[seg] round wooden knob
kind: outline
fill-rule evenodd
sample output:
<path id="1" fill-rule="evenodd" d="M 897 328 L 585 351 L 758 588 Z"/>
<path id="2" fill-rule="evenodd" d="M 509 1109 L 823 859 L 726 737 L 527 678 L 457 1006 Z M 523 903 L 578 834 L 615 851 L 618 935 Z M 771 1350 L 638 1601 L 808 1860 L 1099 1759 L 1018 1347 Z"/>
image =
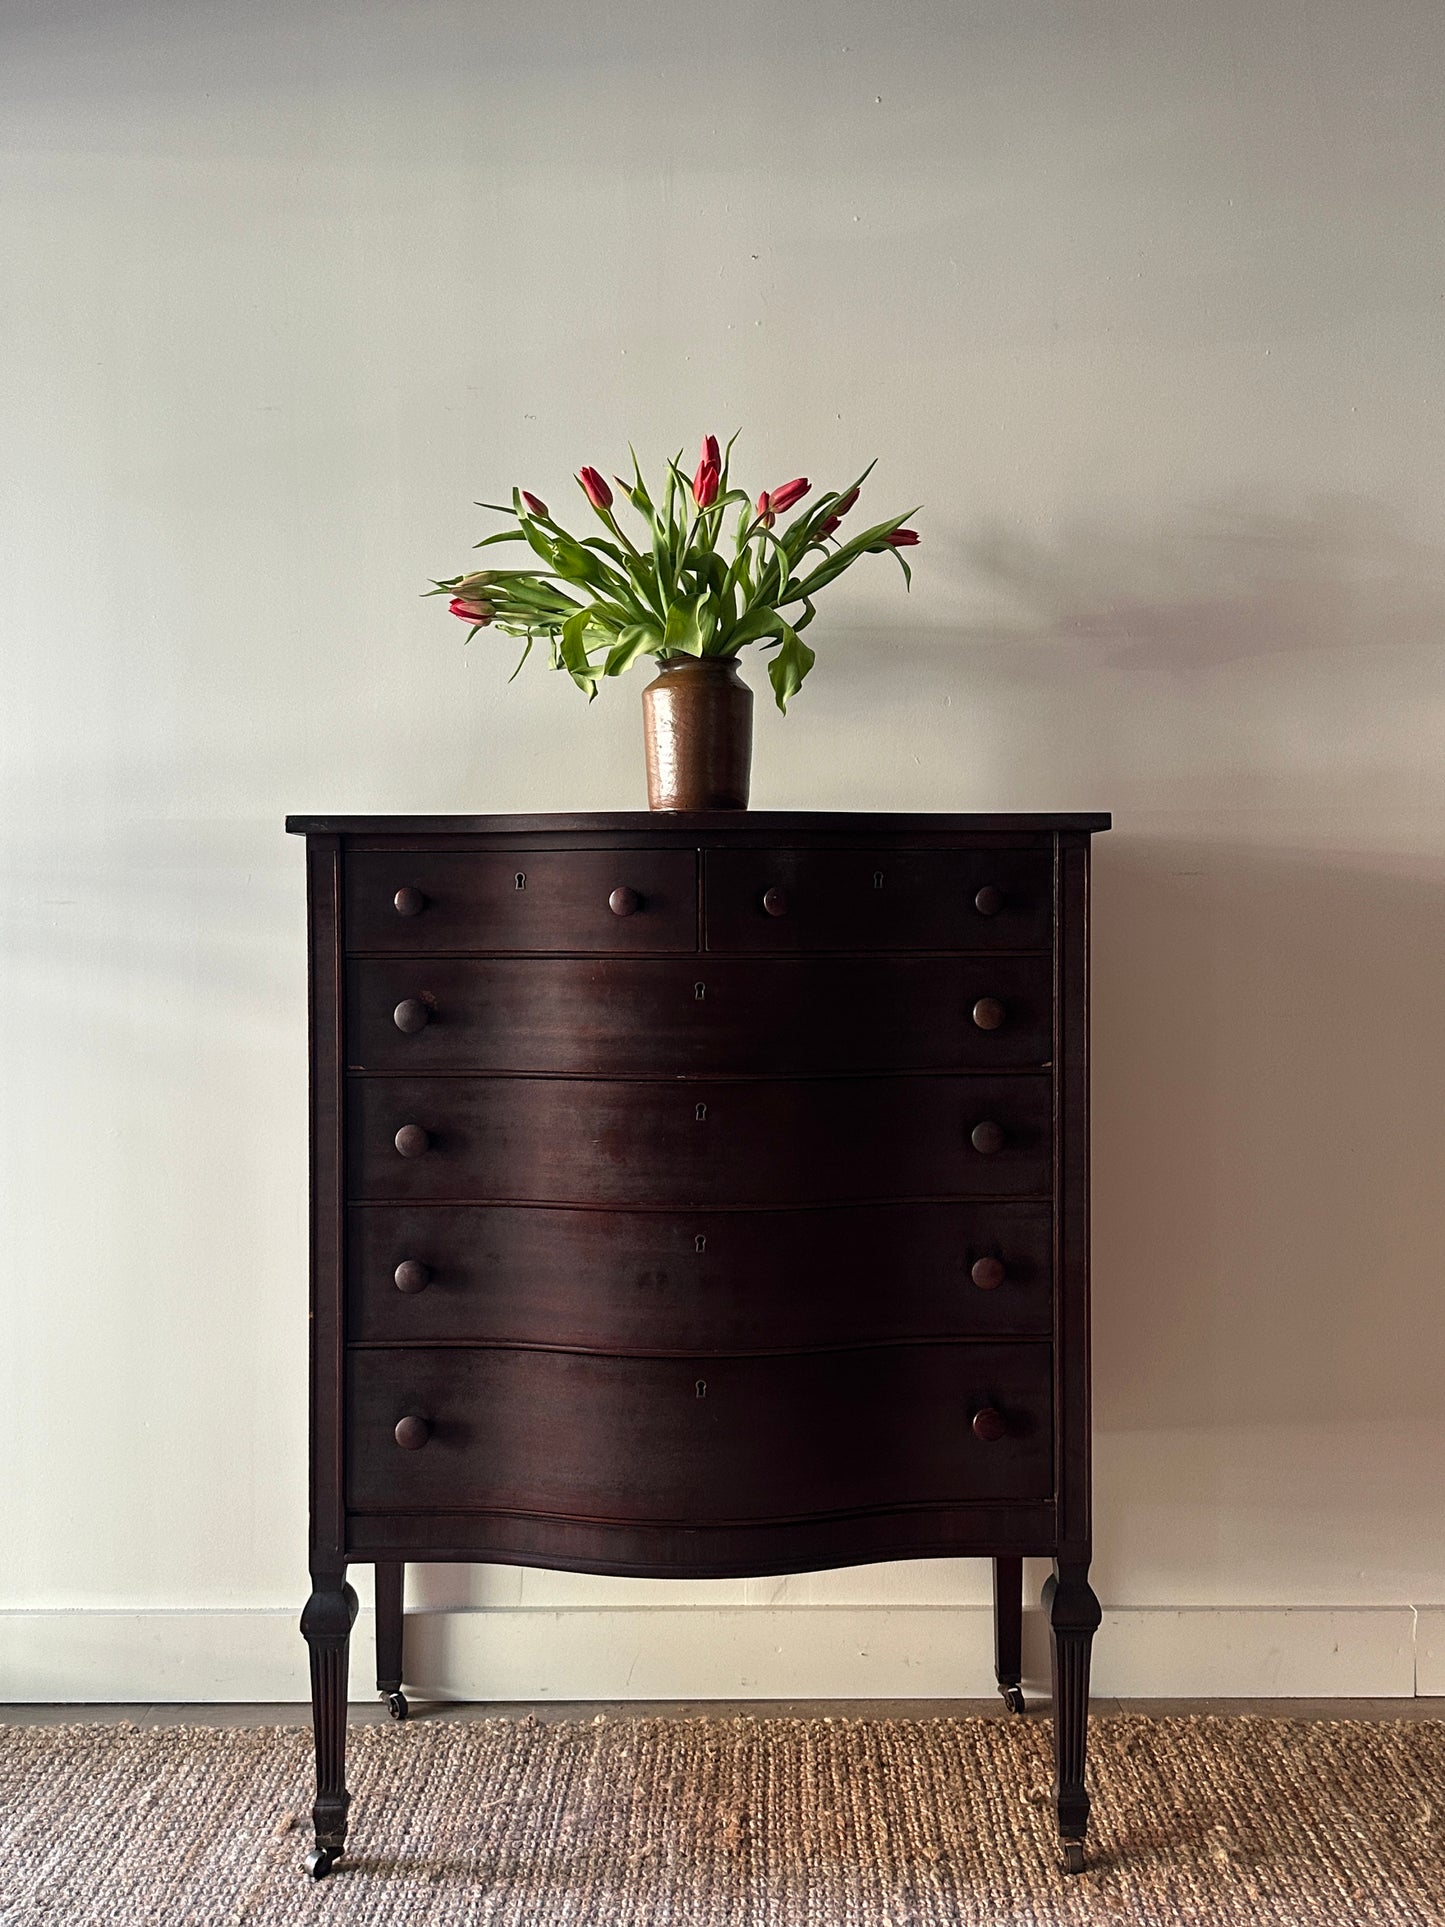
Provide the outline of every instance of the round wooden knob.
<path id="1" fill-rule="evenodd" d="M 1000 1412 L 990 1406 L 981 1409 L 974 1415 L 971 1428 L 975 1437 L 985 1443 L 997 1442 L 1005 1436 L 1007 1429 L 1006 1420 Z"/>
<path id="2" fill-rule="evenodd" d="M 406 1158 L 413 1158 L 421 1156 L 430 1148 L 431 1140 L 430 1135 L 424 1127 L 414 1123 L 408 1123 L 399 1128 L 394 1137 L 395 1148 L 400 1155 Z"/>
<path id="3" fill-rule="evenodd" d="M 1005 1141 L 1005 1134 L 1002 1127 L 996 1121 L 984 1120 L 974 1126 L 970 1135 L 970 1140 L 975 1150 L 984 1155 L 994 1155 L 1003 1148 Z"/>
<path id="4" fill-rule="evenodd" d="M 420 914 L 426 906 L 427 899 L 420 890 L 412 886 L 404 886 L 396 891 L 393 901 L 396 913 L 403 917 L 414 917 Z"/>
<path id="5" fill-rule="evenodd" d="M 1003 1263 L 998 1257 L 990 1255 L 978 1258 L 972 1265 L 970 1273 L 973 1282 L 979 1289 L 988 1291 L 996 1289 L 1004 1283 L 1006 1278 L 1006 1269 Z"/>
<path id="6" fill-rule="evenodd" d="M 1005 1008 L 1001 1001 L 993 997 L 983 997 L 976 1001 L 972 1009 L 972 1019 L 976 1027 L 986 1031 L 998 1030 L 1003 1024 L 1005 1017 Z"/>
<path id="7" fill-rule="evenodd" d="M 406 1415 L 397 1422 L 394 1431 L 395 1442 L 402 1448 L 408 1450 L 420 1450 L 429 1440 L 431 1428 L 425 1419 L 416 1415 Z M 975 1420 L 975 1430 L 979 1421 Z"/>
<path id="8" fill-rule="evenodd" d="M 974 903 L 977 913 L 986 917 L 996 916 L 1004 906 L 1003 892 L 995 886 L 988 885 L 979 889 L 975 896 Z"/>
<path id="9" fill-rule="evenodd" d="M 432 1274 L 430 1268 L 424 1263 L 415 1259 L 403 1261 L 396 1266 L 394 1273 L 394 1282 L 397 1289 L 404 1294 L 413 1295 L 424 1291 L 430 1282 Z"/>
<path id="10" fill-rule="evenodd" d="M 432 1012 L 428 1004 L 420 998 L 408 998 L 398 1003 L 393 1013 L 393 1021 L 397 1029 L 404 1034 L 414 1034 L 424 1029 L 431 1019 Z M 974 1013 L 977 1022 L 977 1006 Z"/>
<path id="11" fill-rule="evenodd" d="M 614 889 L 608 899 L 609 907 L 613 914 L 620 917 L 631 917 L 641 908 L 641 899 L 637 891 L 629 887 L 622 886 Z"/>
<path id="12" fill-rule="evenodd" d="M 766 914 L 773 917 L 780 917 L 788 913 L 788 899 L 786 891 L 773 886 L 765 892 L 762 899 L 762 906 Z"/>

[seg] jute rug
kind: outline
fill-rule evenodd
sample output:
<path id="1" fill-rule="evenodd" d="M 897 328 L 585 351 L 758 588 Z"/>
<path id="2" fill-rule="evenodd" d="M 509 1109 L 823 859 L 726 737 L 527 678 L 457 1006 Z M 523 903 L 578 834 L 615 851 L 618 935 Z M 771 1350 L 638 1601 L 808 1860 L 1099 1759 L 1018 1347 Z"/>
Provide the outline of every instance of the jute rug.
<path id="1" fill-rule="evenodd" d="M 1208 1927 L 1354 1927 L 1445 1922 L 1445 1723 L 1308 1723 L 1266 1719 L 1096 1718 L 1091 1753 L 1096 1806 L 1090 1871 L 1072 1880 L 1057 1873 L 1049 1800 L 1049 1737 L 1045 1720 L 620 1719 L 557 1725 L 497 1720 L 352 1729 L 353 1853 L 321 1884 L 304 1875 L 310 1746 L 304 1729 L 0 1728 L 0 1921 L 20 1923 L 216 1923 L 559 1927 L 573 1923 L 682 1927 L 1014 1927 L 1014 1923 L 1208 1923 Z"/>

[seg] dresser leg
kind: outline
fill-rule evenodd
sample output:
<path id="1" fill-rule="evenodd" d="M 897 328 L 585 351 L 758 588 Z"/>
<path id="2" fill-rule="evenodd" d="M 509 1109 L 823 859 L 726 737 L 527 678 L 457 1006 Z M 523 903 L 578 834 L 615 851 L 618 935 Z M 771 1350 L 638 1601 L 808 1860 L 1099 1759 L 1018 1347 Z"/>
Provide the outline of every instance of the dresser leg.
<path id="1" fill-rule="evenodd" d="M 1021 1715 L 1026 1709 L 1021 1689 L 1022 1653 L 1022 1559 L 1015 1557 L 996 1557 L 993 1561 L 995 1660 L 996 1679 L 1005 1704 L 1010 1712 Z"/>
<path id="2" fill-rule="evenodd" d="M 404 1674 L 404 1565 L 400 1562 L 378 1563 L 375 1568 L 375 1628 L 378 1695 L 387 1700 L 391 1717 L 398 1720 L 407 1719 L 409 1707 L 402 1689 Z"/>
<path id="3" fill-rule="evenodd" d="M 1084 1866 L 1084 1842 L 1090 1808 L 1085 1776 L 1091 1640 L 1101 1620 L 1101 1608 L 1089 1584 L 1087 1562 L 1055 1561 L 1055 1570 L 1043 1588 L 1042 1602 L 1050 1623 L 1055 1757 L 1054 1797 L 1065 1871 L 1078 1874 Z"/>
<path id="4" fill-rule="evenodd" d="M 355 1592 L 345 1581 L 343 1566 L 312 1569 L 312 1591 L 302 1615 L 301 1630 L 309 1646 L 316 1767 L 316 1798 L 313 1810 L 315 1849 L 307 1858 L 307 1867 L 318 1880 L 328 1874 L 345 1847 L 349 1796 L 345 1783 L 345 1758 L 349 1636 L 359 1607 Z"/>

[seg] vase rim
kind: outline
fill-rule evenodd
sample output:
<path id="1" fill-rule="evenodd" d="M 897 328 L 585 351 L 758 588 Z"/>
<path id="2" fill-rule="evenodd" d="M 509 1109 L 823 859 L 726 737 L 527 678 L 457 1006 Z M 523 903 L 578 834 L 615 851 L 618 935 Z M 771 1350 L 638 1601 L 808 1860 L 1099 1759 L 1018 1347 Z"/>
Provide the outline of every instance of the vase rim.
<path id="1" fill-rule="evenodd" d="M 684 653 L 655 657 L 659 671 L 675 670 L 681 668 L 700 669 L 738 669 L 738 660 L 736 656 L 694 656 Z"/>

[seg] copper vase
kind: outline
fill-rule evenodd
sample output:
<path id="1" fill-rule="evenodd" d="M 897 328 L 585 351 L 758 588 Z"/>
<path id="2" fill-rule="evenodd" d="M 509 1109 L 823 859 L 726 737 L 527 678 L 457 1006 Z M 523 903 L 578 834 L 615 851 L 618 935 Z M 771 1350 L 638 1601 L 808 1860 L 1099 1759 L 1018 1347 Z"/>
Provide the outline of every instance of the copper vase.
<path id="1" fill-rule="evenodd" d="M 655 811 L 746 810 L 748 802 L 752 740 L 753 693 L 741 678 L 735 658 L 676 656 L 661 660 L 659 676 L 642 690 L 649 808 Z"/>

